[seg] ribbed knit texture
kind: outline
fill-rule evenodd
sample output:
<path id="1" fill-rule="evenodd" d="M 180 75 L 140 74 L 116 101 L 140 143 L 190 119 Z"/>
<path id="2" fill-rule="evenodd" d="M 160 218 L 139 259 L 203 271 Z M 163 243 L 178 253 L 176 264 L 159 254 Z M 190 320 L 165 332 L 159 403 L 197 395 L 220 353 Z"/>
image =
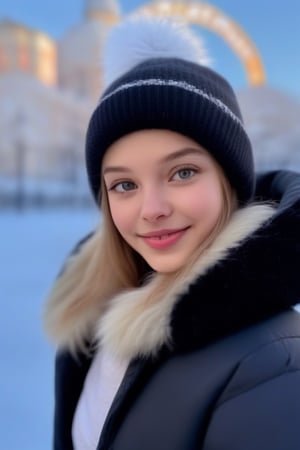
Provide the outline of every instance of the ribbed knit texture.
<path id="1" fill-rule="evenodd" d="M 174 58 L 157 58 L 141 63 L 118 79 L 107 88 L 91 118 L 86 138 L 86 161 L 89 180 L 93 194 L 98 200 L 100 192 L 101 170 L 102 159 L 108 147 L 119 138 L 131 132 L 144 129 L 166 129 L 175 131 L 193 139 L 207 150 L 219 163 L 237 193 L 240 203 L 245 203 L 252 198 L 254 186 L 254 171 L 251 144 L 244 128 L 241 113 L 234 92 L 226 80 L 208 67 Z"/>

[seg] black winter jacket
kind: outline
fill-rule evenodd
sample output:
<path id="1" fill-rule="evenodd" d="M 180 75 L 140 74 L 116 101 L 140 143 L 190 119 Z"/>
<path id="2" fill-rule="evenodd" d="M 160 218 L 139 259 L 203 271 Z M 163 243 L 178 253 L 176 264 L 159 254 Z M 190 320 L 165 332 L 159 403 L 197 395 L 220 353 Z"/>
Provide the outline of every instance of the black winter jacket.
<path id="1" fill-rule="evenodd" d="M 253 206 L 240 211 L 216 240 L 203 260 L 197 262 L 185 281 L 175 284 L 168 297 L 156 308 L 145 305 L 143 331 L 139 329 L 138 318 L 134 316 L 135 307 L 143 298 L 143 287 L 139 293 L 117 298 L 104 319 L 114 330 L 118 337 L 104 336 L 108 347 L 131 361 L 110 410 L 96 450 L 300 450 L 300 314 L 291 308 L 300 301 L 300 179 L 295 173 L 275 172 L 258 178 L 256 195 L 259 200 L 273 200 L 280 203 L 275 214 L 265 213 L 262 206 Z M 75 409 L 91 359 L 81 354 L 76 360 L 67 352 L 59 352 L 56 361 L 56 399 L 54 445 L 55 450 L 72 450 L 71 427 Z M 116 320 L 120 313 L 124 320 L 121 326 Z M 131 339 L 127 336 L 129 327 Z"/>

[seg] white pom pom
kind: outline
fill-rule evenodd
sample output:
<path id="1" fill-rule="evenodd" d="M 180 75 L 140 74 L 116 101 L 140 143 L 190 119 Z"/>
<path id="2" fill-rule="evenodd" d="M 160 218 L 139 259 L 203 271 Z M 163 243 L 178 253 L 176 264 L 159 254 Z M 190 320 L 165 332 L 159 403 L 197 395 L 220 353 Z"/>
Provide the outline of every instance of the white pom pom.
<path id="1" fill-rule="evenodd" d="M 164 18 L 159 18 L 136 16 L 125 20 L 113 28 L 108 37 L 105 48 L 103 65 L 104 67 L 104 81 L 106 86 L 139 63 L 149 58 L 168 57 L 175 57 L 204 65 L 210 65 L 210 60 L 204 47 L 202 39 L 194 33 L 182 22 L 174 21 Z"/>

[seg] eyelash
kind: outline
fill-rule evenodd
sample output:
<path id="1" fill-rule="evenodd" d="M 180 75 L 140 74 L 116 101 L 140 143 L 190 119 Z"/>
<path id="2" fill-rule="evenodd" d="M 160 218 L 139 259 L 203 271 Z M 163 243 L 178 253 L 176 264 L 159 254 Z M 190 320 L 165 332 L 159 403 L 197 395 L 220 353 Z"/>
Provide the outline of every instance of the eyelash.
<path id="1" fill-rule="evenodd" d="M 134 186 L 136 187 L 136 184 L 134 182 L 128 181 L 119 181 L 111 186 L 108 190 L 110 191 L 114 191 L 120 193 L 124 193 L 129 192 L 135 189 L 136 188 L 132 189 L 120 191 L 117 190 L 117 187 L 125 184 L 129 184 Z"/>
<path id="2" fill-rule="evenodd" d="M 183 166 L 175 170 L 170 178 L 171 181 L 186 181 L 190 180 L 193 176 L 199 173 L 199 169 L 194 167 L 187 166 Z M 114 191 L 120 193 L 125 193 L 130 192 L 135 189 L 137 185 L 133 182 L 124 180 L 125 181 L 121 181 L 117 182 L 111 186 L 108 190 L 110 191 Z M 192 173 L 192 175 L 186 178 L 182 178 L 178 180 L 173 180 L 175 176 L 181 172 L 185 172 L 184 171 Z M 126 190 L 118 191 L 116 187 L 124 185 L 127 184 L 134 186 L 134 188 Z"/>
<path id="3" fill-rule="evenodd" d="M 192 175 L 187 178 L 182 178 L 176 181 L 186 181 L 190 179 L 195 175 L 198 173 L 199 173 L 199 169 L 194 167 L 188 166 L 183 166 L 181 167 L 176 169 L 176 170 L 173 174 L 171 178 L 171 181 L 175 176 L 181 172 L 192 172 Z"/>

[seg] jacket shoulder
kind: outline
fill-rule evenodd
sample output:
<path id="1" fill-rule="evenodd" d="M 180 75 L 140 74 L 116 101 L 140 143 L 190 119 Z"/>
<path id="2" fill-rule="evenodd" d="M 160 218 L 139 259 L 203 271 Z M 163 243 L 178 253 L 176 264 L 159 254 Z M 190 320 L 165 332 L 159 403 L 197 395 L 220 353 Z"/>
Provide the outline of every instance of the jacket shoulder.
<path id="1" fill-rule="evenodd" d="M 257 386 L 286 373 L 300 371 L 300 314 L 295 311 L 288 311 L 252 327 L 248 330 L 237 335 L 233 341 L 233 345 L 239 345 L 243 346 L 243 341 L 246 342 L 244 353 L 241 352 L 240 358 L 232 375 L 219 399 L 218 405 L 238 395 L 245 391 L 249 391 Z"/>
<path id="2" fill-rule="evenodd" d="M 299 427 L 300 407 L 300 314 L 291 312 L 282 314 L 250 330 L 247 337 L 254 341 L 252 350 L 239 359 L 238 364 L 223 388 L 213 410 L 205 438 L 204 449 L 215 448 L 253 450 L 259 449 L 270 450 L 280 450 L 284 449 L 295 450 L 300 449 L 300 431 Z"/>
<path id="3" fill-rule="evenodd" d="M 289 373 L 300 372 L 300 336 L 282 337 L 265 345 L 258 350 L 242 359 L 239 364 L 226 388 L 219 399 L 217 406 L 255 388 L 276 378 Z M 300 378 L 299 380 L 299 389 L 300 387 Z"/>

